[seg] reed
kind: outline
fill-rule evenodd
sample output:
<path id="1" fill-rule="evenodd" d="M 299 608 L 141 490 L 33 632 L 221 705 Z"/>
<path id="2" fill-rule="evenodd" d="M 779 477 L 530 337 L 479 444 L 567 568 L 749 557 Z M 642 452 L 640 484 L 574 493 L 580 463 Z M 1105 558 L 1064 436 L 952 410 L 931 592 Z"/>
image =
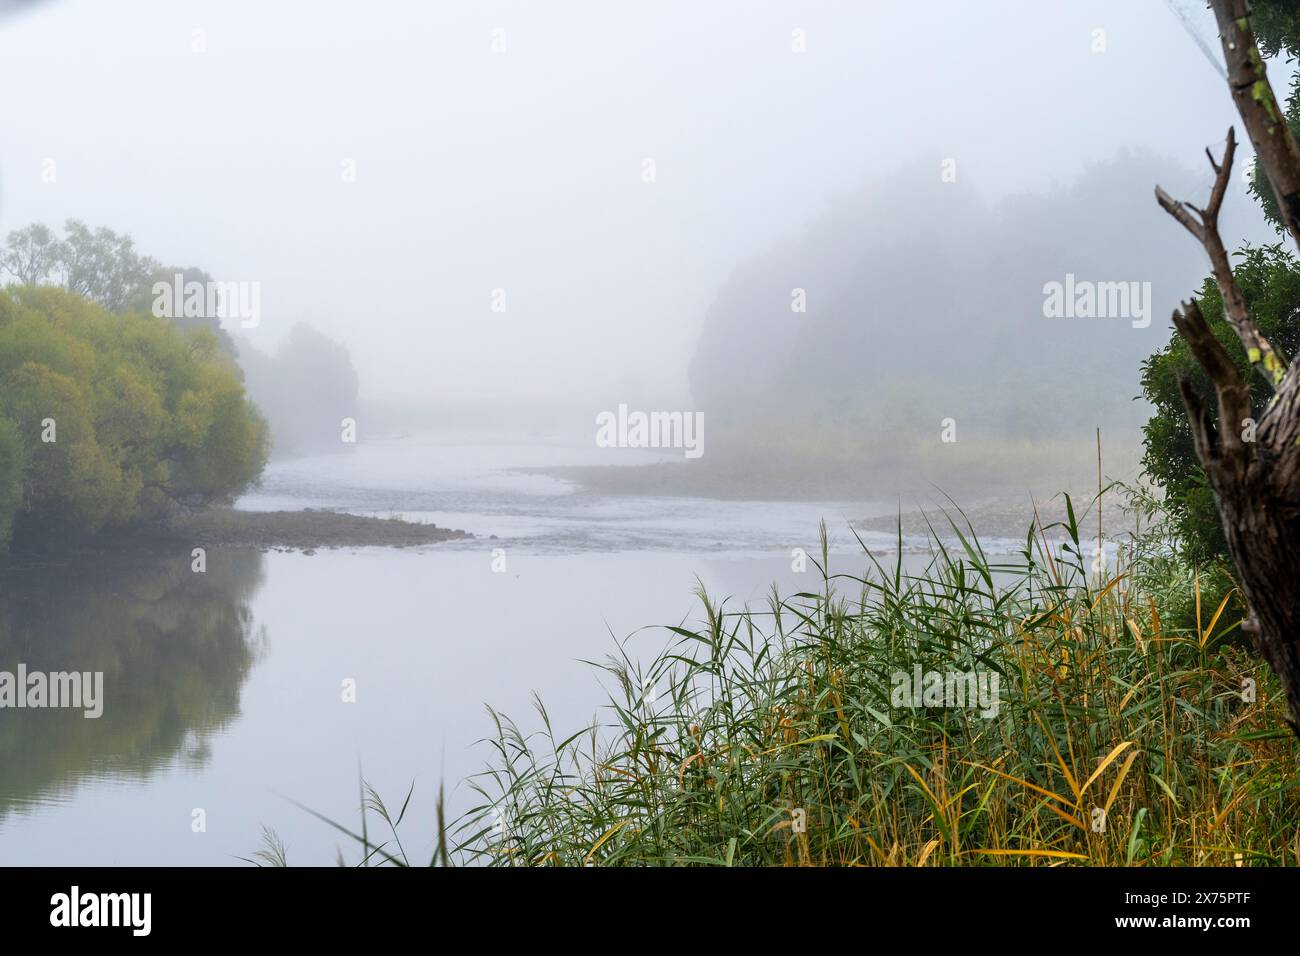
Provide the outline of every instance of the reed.
<path id="1" fill-rule="evenodd" d="M 958 510 L 931 534 L 931 556 L 922 571 L 904 569 L 901 527 L 896 554 L 886 560 L 863 547 L 865 574 L 833 573 L 823 527 L 818 589 L 769 600 L 766 609 L 732 609 L 701 590 L 699 627 L 669 627 L 665 650 L 642 664 L 624 642 L 602 667 L 608 716 L 575 731 L 558 731 L 537 698 L 538 730 L 529 732 L 495 710 L 489 767 L 471 782 L 482 801 L 455 825 L 457 860 L 488 865 L 1293 865 L 1300 862 L 1297 752 L 1272 674 L 1240 641 L 1240 603 L 1231 589 L 1210 607 L 1197 575 L 1176 560 L 1161 526 L 1131 537 L 1102 570 L 1081 541 L 1084 518 L 1067 498 L 1067 520 L 1029 528 L 1020 554 L 994 561 Z M 895 676 L 919 667 L 924 671 L 996 673 L 1001 693 L 995 716 L 955 706 L 899 707 Z"/>

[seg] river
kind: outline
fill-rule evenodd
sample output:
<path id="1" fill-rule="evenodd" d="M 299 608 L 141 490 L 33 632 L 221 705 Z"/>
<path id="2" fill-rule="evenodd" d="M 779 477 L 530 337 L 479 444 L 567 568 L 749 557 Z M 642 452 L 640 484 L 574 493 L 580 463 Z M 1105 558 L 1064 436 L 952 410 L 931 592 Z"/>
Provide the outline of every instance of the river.
<path id="1" fill-rule="evenodd" d="M 0 864 L 234 864 L 258 850 L 264 825 L 284 840 L 291 865 L 330 864 L 359 856 L 347 839 L 291 801 L 358 827 L 358 773 L 396 810 L 415 782 L 402 840 L 413 862 L 426 863 L 434 845 L 434 802 L 441 782 L 452 817 L 476 802 L 464 781 L 491 757 L 478 741 L 493 730 L 485 703 L 536 728 L 530 697 L 537 691 L 558 728 L 579 728 L 604 699 L 592 666 L 630 634 L 633 651 L 651 657 L 671 636 L 655 626 L 697 621 L 696 577 L 715 595 L 759 606 L 774 581 L 786 592 L 808 589 L 817 573 L 793 571 L 792 548 L 818 554 L 818 521 L 828 522 L 837 570 L 861 573 L 866 565 L 848 521 L 896 508 L 885 502 L 776 502 L 598 495 L 529 469 L 608 462 L 601 449 L 540 440 L 504 443 L 463 436 L 424 437 L 360 444 L 351 453 L 272 462 L 260 487 L 237 502 L 245 510 L 337 508 L 362 514 L 397 515 L 470 531 L 476 538 L 408 550 L 357 548 L 308 553 L 212 549 L 203 575 L 191 572 L 189 553 L 151 558 L 46 563 L 0 577 L 0 669 L 104 671 L 104 714 L 96 720 L 70 710 L 0 710 Z M 893 549 L 889 535 L 864 535 L 872 548 Z M 620 460 L 629 466 L 658 459 L 629 451 Z"/>

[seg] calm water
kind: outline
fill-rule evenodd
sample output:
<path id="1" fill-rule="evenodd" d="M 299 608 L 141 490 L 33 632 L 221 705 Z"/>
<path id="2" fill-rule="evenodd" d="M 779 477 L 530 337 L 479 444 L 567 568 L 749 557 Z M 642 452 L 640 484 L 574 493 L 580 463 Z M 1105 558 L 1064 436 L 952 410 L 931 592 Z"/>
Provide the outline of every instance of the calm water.
<path id="1" fill-rule="evenodd" d="M 607 451 L 536 442 L 506 447 L 459 439 L 367 443 L 346 454 L 273 464 L 261 488 L 239 503 L 248 510 L 324 507 L 428 521 L 473 532 L 479 539 L 412 550 L 358 549 L 301 553 L 212 550 L 205 575 L 190 572 L 188 553 L 153 560 L 45 565 L 0 577 L 0 669 L 104 671 L 104 714 L 94 721 L 77 711 L 0 709 L 0 864 L 233 864 L 258 849 L 263 824 L 286 841 L 291 864 L 331 864 L 341 844 L 337 834 L 288 801 L 290 797 L 347 824 L 357 823 L 357 767 L 394 808 L 416 782 L 403 843 L 423 863 L 433 846 L 432 805 L 442 779 L 453 815 L 474 802 L 461 780 L 482 768 L 489 751 L 474 743 L 491 731 L 485 702 L 531 726 L 530 695 L 539 691 L 559 728 L 574 728 L 591 717 L 602 696 L 587 660 L 601 660 L 619 639 L 648 624 L 675 624 L 699 617 L 691 592 L 697 575 L 712 592 L 759 605 L 774 580 L 786 590 L 804 589 L 810 578 L 790 571 L 792 547 L 816 553 L 818 521 L 827 520 L 842 571 L 862 572 L 847 521 L 894 508 L 876 503 L 770 503 L 589 495 L 565 482 L 519 470 L 561 464 L 608 463 Z M 652 627 L 632 639 L 650 657 L 670 636 Z M 356 681 L 356 703 L 341 701 L 344 679 Z M 494 549 L 505 549 L 505 572 L 493 572 Z M 206 814 L 206 832 L 192 829 L 195 809 Z M 868 536 L 868 543 L 886 549 L 887 536 Z"/>

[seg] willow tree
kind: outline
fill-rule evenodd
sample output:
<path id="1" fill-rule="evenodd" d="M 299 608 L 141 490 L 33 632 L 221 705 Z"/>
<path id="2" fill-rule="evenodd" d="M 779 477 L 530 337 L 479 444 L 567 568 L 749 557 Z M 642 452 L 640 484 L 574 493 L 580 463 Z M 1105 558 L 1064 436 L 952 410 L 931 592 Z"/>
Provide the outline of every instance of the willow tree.
<path id="1" fill-rule="evenodd" d="M 1254 372 L 1262 376 L 1272 394 L 1261 409 L 1254 408 L 1246 379 L 1208 324 L 1194 298 L 1173 313 L 1173 323 L 1213 385 L 1218 421 L 1212 424 L 1206 406 L 1186 377 L 1178 382 L 1198 457 L 1217 500 L 1226 540 L 1249 611 L 1242 627 L 1278 676 L 1289 709 L 1291 729 L 1300 737 L 1300 534 L 1300 356 L 1289 364 L 1258 329 L 1236 280 L 1218 228 L 1218 215 L 1227 189 L 1236 147 L 1235 131 L 1230 128 L 1221 161 L 1206 151 L 1216 179 L 1204 208 L 1174 200 L 1157 186 L 1157 202 L 1201 243 L 1209 258 L 1228 322 L 1243 345 Z M 1229 88 L 1273 195 L 1282 225 L 1300 248 L 1300 151 L 1270 84 L 1252 25 L 1249 0 L 1211 0 L 1226 62 Z"/>

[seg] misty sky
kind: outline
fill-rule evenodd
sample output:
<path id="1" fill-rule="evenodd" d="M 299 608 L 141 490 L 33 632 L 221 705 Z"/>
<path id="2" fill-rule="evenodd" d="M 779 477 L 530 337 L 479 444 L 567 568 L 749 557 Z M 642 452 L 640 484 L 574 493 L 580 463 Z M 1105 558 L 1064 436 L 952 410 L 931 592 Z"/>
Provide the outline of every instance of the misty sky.
<path id="1" fill-rule="evenodd" d="M 559 401 L 624 389 L 680 396 L 704 314 L 733 268 L 814 220 L 839 198 L 904 163 L 957 159 L 960 178 L 990 200 L 1069 181 L 1084 164 L 1140 147 L 1211 177 L 1202 155 L 1237 118 L 1224 84 L 1163 0 L 1092 2 L 655 2 L 289 2 L 285 0 L 54 0 L 1 20 L 0 235 L 38 219 L 55 225 L 70 216 L 130 233 L 141 250 L 169 264 L 200 266 L 221 279 L 261 282 L 263 322 L 252 334 L 269 348 L 297 321 L 308 321 L 351 347 L 365 399 Z M 1211 41 L 1211 13 L 1185 2 Z M 508 313 L 489 309 L 494 288 L 506 289 Z M 791 52 L 794 29 L 806 30 L 807 52 Z M 45 159 L 56 160 L 57 182 L 40 180 Z M 1105 29 L 1106 53 L 1091 52 L 1096 28 Z M 646 157 L 656 163 L 657 182 L 641 181 Z M 355 161 L 356 182 L 343 182 L 342 163 Z M 1168 240 L 1194 245 L 1168 222 Z M 491 51 L 497 29 L 504 31 L 505 52 Z M 199 29 L 207 51 L 193 51 Z"/>

